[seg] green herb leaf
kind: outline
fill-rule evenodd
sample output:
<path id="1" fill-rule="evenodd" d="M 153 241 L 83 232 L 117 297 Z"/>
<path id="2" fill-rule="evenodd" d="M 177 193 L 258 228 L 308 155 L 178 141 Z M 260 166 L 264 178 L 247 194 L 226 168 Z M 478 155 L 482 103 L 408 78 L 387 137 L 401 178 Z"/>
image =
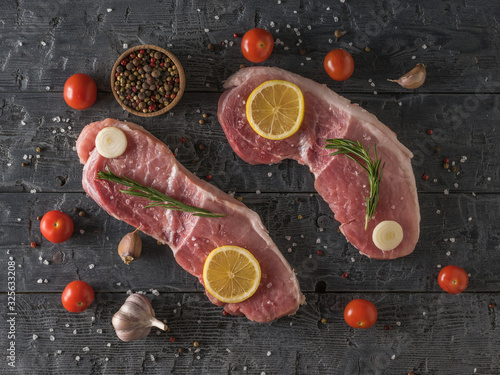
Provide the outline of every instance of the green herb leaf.
<path id="1" fill-rule="evenodd" d="M 133 196 L 145 198 L 155 202 L 145 206 L 145 208 L 154 207 L 161 207 L 172 210 L 188 212 L 196 216 L 205 217 L 223 217 L 227 215 L 214 213 L 208 210 L 201 208 L 184 204 L 181 202 L 170 197 L 151 187 L 145 186 L 132 179 L 125 176 L 119 177 L 111 172 L 108 166 L 106 167 L 107 173 L 99 170 L 96 178 L 110 181 L 129 187 L 129 190 L 119 190 L 123 193 Z"/>
<path id="2" fill-rule="evenodd" d="M 380 189 L 380 183 L 385 163 L 381 167 L 381 159 L 378 159 L 377 155 L 376 144 L 374 144 L 374 160 L 371 159 L 370 154 L 370 148 L 365 149 L 359 142 L 346 139 L 337 139 L 327 139 L 325 149 L 337 149 L 337 151 L 330 154 L 331 156 L 343 154 L 355 161 L 365 169 L 368 174 L 370 189 L 370 195 L 366 198 L 367 202 L 367 208 L 365 220 L 365 231 L 367 228 L 368 223 L 374 214 L 379 201 Z M 362 163 L 363 160 L 365 164 Z"/>

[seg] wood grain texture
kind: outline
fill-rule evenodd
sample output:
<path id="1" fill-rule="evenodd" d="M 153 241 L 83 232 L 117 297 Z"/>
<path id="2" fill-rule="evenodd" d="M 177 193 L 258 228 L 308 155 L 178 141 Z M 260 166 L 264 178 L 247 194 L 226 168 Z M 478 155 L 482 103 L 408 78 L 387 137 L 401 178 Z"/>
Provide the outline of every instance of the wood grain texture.
<path id="1" fill-rule="evenodd" d="M 499 140 L 500 106 L 500 3 L 488 0 L 403 2 L 398 0 L 316 1 L 153 0 L 146 2 L 119 0 L 84 2 L 69 0 L 0 0 L 0 283 L 0 374 L 126 374 L 281 375 L 381 374 L 385 375 L 500 374 L 498 315 L 500 299 L 500 155 Z M 240 53 L 241 39 L 232 36 L 254 27 L 267 28 L 277 40 L 272 55 L 263 65 L 278 66 L 322 83 L 379 117 L 414 154 L 413 163 L 422 215 L 420 240 L 412 255 L 392 261 L 373 261 L 359 254 L 339 232 L 333 213 L 314 189 L 314 180 L 307 168 L 289 160 L 276 165 L 249 166 L 233 153 L 217 120 L 217 104 L 226 79 L 243 65 L 252 66 Z M 197 280 L 178 266 L 169 248 L 144 235 L 142 257 L 127 267 L 117 256 L 117 242 L 133 228 L 107 215 L 82 191 L 82 168 L 73 146 L 84 125 L 108 117 L 137 122 L 172 148 L 180 162 L 193 173 L 237 197 L 259 214 L 270 235 L 296 272 L 307 302 L 296 315 L 267 324 L 256 324 L 243 318 L 223 316 L 222 309 L 211 304 Z M 145 119 L 129 114 L 118 105 L 109 89 L 112 64 L 128 47 L 153 43 L 173 52 L 183 64 L 187 79 L 186 92 L 177 106 L 166 115 Z M 158 334 L 155 328 L 145 340 L 125 344 L 117 339 L 110 321 L 130 292 L 146 292 L 160 320 L 166 320 L 172 332 Z M 90 73 L 99 88 L 96 104 L 83 112 L 67 107 L 61 95 L 66 78 L 75 73 Z M 76 229 L 71 239 L 64 244 L 50 244 L 41 235 L 37 218 L 52 209 L 60 209 L 73 217 Z M 60 292 L 75 278 L 89 282 L 97 292 L 95 302 L 82 314 L 70 314 L 61 307 Z M 344 323 L 343 307 L 353 298 L 366 298 L 376 304 L 380 318 L 371 330 L 353 330 Z M 322 62 L 328 50 L 341 47 L 353 53 L 356 71 L 348 81 L 334 82 L 324 73 Z M 437 284 L 439 269 L 449 264 L 463 266 L 471 276 L 467 291 L 457 296 L 444 293 Z M 412 92 L 386 80 L 409 71 L 418 61 L 427 65 L 427 82 Z M 8 366 L 11 340 L 16 348 L 15 368 Z M 334 30 L 347 32 L 335 43 Z M 86 212 L 83 217 L 74 212 L 75 207 Z M 450 160 L 448 169 L 443 168 L 444 159 Z"/>
<path id="2" fill-rule="evenodd" d="M 314 192 L 314 178 L 307 168 L 289 159 L 279 164 L 252 166 L 242 161 L 232 150 L 217 120 L 217 104 L 220 94 L 204 94 L 186 93 L 179 103 L 169 114 L 149 119 L 142 119 L 123 110 L 109 94 L 101 94 L 91 110 L 77 111 L 66 106 L 60 94 L 46 93 L 41 106 L 38 93 L 8 95 L 0 95 L 0 103 L 4 103 L 0 118 L 4 125 L 0 129 L 0 191 L 9 192 L 47 192 L 82 191 L 81 182 L 82 167 L 74 150 L 76 140 L 81 130 L 88 123 L 108 117 L 131 121 L 141 125 L 166 144 L 177 154 L 178 160 L 192 172 L 202 178 L 211 175 L 211 182 L 224 191 L 253 192 Z M 421 95 L 353 95 L 346 96 L 374 114 L 397 134 L 400 141 L 415 154 L 412 162 L 419 192 L 442 193 L 446 190 L 463 193 L 476 192 L 500 192 L 498 161 L 500 157 L 500 136 L 494 124 L 500 123 L 500 102 L 495 95 L 449 95 L 445 94 Z M 462 113 L 455 110 L 470 101 L 477 102 L 477 107 L 470 107 L 471 111 Z M 445 157 L 451 161 L 448 169 L 442 168 Z M 428 182 L 421 179 L 424 173 L 429 176 Z M 209 116 L 205 119 L 201 118 L 203 113 Z M 433 131 L 432 135 L 426 134 L 429 129 Z M 451 172 L 454 163 L 456 171 Z"/>
<path id="3" fill-rule="evenodd" d="M 338 90 L 349 92 L 374 92 L 368 79 L 374 79 L 378 93 L 406 91 L 385 79 L 398 77 L 421 62 L 428 66 L 429 81 L 419 92 L 473 92 L 489 76 L 492 90 L 499 93 L 499 42 L 498 23 L 494 16 L 500 12 L 499 3 L 483 0 L 472 3 L 427 1 L 417 5 L 396 0 L 376 2 L 368 0 L 332 4 L 327 1 L 292 1 L 284 3 L 259 1 L 232 2 L 218 0 L 208 3 L 197 1 L 165 1 L 153 0 L 146 3 L 115 1 L 89 3 L 64 0 L 41 2 L 40 1 L 6 2 L 1 19 L 3 55 L 0 59 L 0 92 L 45 92 L 48 86 L 50 90 L 61 91 L 68 76 L 75 72 L 91 73 L 97 79 L 99 90 L 109 92 L 109 75 L 114 62 L 125 49 L 123 45 L 155 44 L 172 51 L 180 60 L 186 70 L 188 91 L 216 92 L 221 90 L 223 81 L 242 64 L 249 64 L 240 54 L 240 40 L 232 36 L 257 26 L 268 28 L 279 42 L 267 64 L 282 67 L 311 78 L 319 79 Z M 328 51 L 339 46 L 353 52 L 356 63 L 356 75 L 344 83 L 333 83 L 323 70 L 322 61 Z M 335 29 L 345 30 L 346 34 L 335 44 Z M 209 42 L 215 45 L 214 52 L 207 49 Z M 299 54 L 305 48 L 306 55 Z M 368 45 L 370 52 L 364 50 Z"/>
<path id="4" fill-rule="evenodd" d="M 40 293 L 36 295 L 19 294 L 17 298 L 16 339 L 19 353 L 17 373 L 55 374 L 85 372 L 95 374 L 138 373 L 157 374 L 291 374 L 405 374 L 411 371 L 415 373 L 463 374 L 467 373 L 494 374 L 500 372 L 499 344 L 495 310 L 488 307 L 491 302 L 499 299 L 499 293 L 461 294 L 459 304 L 454 296 L 441 293 L 384 294 L 358 293 L 307 295 L 307 303 L 295 316 L 283 318 L 270 324 L 257 324 L 242 318 L 221 316 L 221 308 L 213 306 L 199 293 L 172 293 L 149 296 L 158 318 L 167 322 L 171 332 L 165 333 L 154 328 L 147 339 L 124 344 L 116 336 L 110 323 L 113 313 L 118 310 L 127 296 L 122 293 L 99 293 L 93 306 L 82 314 L 68 314 L 61 309 L 59 295 Z M 348 301 L 357 297 L 369 299 L 379 306 L 379 318 L 374 328 L 369 330 L 357 330 L 347 327 L 342 316 L 343 308 Z M 8 330 L 4 319 L 0 324 L 2 332 Z M 0 302 L 5 305 L 5 296 L 0 296 Z M 192 345 L 196 340 L 199 344 L 198 349 Z"/>

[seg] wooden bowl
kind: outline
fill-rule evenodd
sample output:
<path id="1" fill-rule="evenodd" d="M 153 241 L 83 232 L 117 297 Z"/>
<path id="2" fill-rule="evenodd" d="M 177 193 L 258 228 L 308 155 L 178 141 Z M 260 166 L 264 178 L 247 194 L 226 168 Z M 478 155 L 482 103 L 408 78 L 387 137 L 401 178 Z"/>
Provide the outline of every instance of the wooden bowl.
<path id="1" fill-rule="evenodd" d="M 160 47 L 152 45 L 138 45 L 127 50 L 117 59 L 112 69 L 111 76 L 111 89 L 115 98 L 122 107 L 122 108 L 135 115 L 145 117 L 151 117 L 160 115 L 165 113 L 172 109 L 179 101 L 184 93 L 186 81 L 183 68 L 176 56 L 170 52 Z M 142 49 L 149 49 L 163 53 L 168 57 L 177 68 L 179 76 L 179 90 L 177 93 L 175 98 L 165 107 L 155 111 L 145 113 L 137 110 L 124 104 L 117 93 L 114 88 L 116 79 L 115 73 L 117 68 L 123 59 L 128 57 L 130 53 L 132 53 Z"/>

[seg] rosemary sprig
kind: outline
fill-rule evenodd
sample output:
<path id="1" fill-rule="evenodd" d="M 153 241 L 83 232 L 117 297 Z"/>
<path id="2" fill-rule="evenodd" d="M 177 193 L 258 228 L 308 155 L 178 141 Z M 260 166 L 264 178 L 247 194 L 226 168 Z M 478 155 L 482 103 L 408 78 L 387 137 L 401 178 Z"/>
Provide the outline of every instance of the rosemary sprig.
<path id="1" fill-rule="evenodd" d="M 120 177 L 114 174 L 110 171 L 109 166 L 106 167 L 107 173 L 99 170 L 96 178 L 110 181 L 129 187 L 129 190 L 120 190 L 123 194 L 128 194 L 132 196 L 142 197 L 154 202 L 144 207 L 146 208 L 159 206 L 168 209 L 179 211 L 189 212 L 196 216 L 205 217 L 223 217 L 227 215 L 214 213 L 208 210 L 201 208 L 184 204 L 177 200 L 170 197 L 151 187 L 145 186 L 132 179 L 125 176 Z"/>
<path id="2" fill-rule="evenodd" d="M 368 223 L 374 214 L 379 201 L 380 189 L 380 183 L 385 163 L 381 165 L 381 159 L 378 159 L 377 155 L 376 144 L 374 144 L 374 160 L 371 159 L 370 154 L 370 146 L 366 149 L 361 145 L 359 141 L 354 141 L 347 139 L 340 139 L 327 139 L 325 149 L 337 149 L 337 151 L 330 154 L 330 156 L 344 154 L 359 164 L 367 171 L 369 180 L 370 190 L 370 195 L 366 198 L 367 204 L 367 208 L 365 220 L 365 231 L 367 228 Z M 360 161 L 364 161 L 366 165 L 365 165 Z"/>

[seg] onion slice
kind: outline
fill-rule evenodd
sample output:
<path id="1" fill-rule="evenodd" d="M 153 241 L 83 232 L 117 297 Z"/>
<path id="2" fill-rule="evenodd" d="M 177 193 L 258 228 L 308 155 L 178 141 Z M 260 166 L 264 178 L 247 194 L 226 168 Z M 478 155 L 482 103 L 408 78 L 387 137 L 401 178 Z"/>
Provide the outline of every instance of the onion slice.
<path id="1" fill-rule="evenodd" d="M 380 250 L 384 251 L 388 251 L 392 250 L 398 246 L 402 242 L 403 238 L 403 230 L 400 224 L 395 221 L 386 220 L 379 223 L 374 229 L 372 235 L 372 239 L 374 243 Z"/>
<path id="2" fill-rule="evenodd" d="M 109 158 L 115 158 L 121 156 L 125 151 L 127 147 L 127 139 L 125 133 L 121 129 L 114 127 L 106 127 L 99 132 L 95 140 L 95 145 L 98 153 L 104 157 Z"/>

